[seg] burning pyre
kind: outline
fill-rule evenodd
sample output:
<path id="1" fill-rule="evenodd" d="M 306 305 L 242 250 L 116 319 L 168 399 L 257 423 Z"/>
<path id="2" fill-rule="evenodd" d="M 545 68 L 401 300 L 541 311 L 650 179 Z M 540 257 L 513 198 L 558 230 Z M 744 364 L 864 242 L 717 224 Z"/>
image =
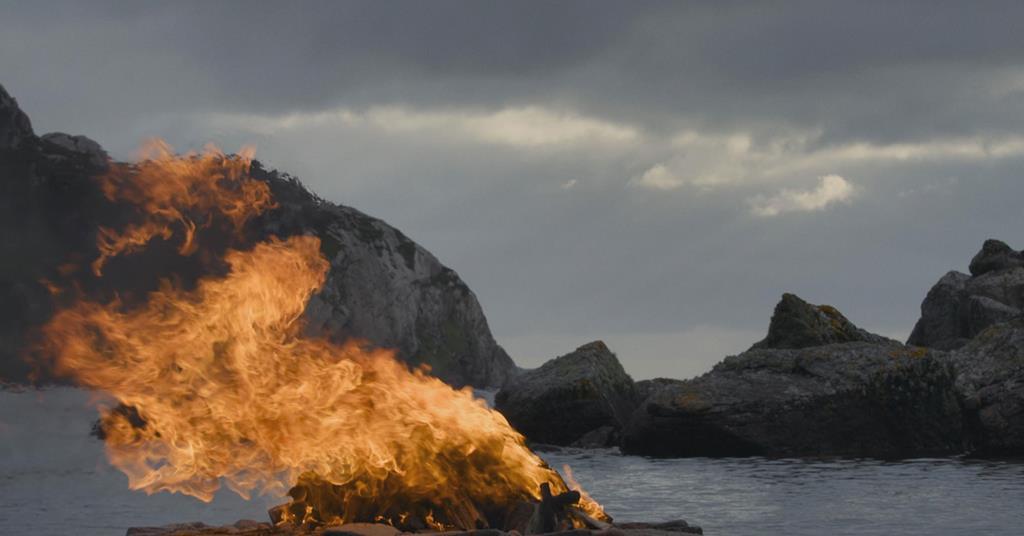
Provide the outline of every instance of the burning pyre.
<path id="1" fill-rule="evenodd" d="M 187 285 L 170 278 L 138 304 L 78 297 L 59 309 L 42 331 L 41 353 L 49 357 L 55 370 L 83 385 L 109 393 L 119 405 L 99 408 L 109 461 L 127 475 L 132 490 L 181 492 L 209 502 L 222 483 L 246 499 L 255 493 L 289 494 L 293 501 L 271 511 L 276 522 L 312 525 L 366 521 L 388 523 L 400 528 L 448 530 L 506 526 L 527 505 L 537 511 L 558 507 L 563 524 L 608 519 L 595 501 L 570 491 L 563 478 L 526 447 L 522 436 L 467 389 L 455 390 L 422 370 L 411 370 L 386 350 L 372 349 L 356 340 L 338 344 L 304 334 L 302 316 L 308 300 L 324 283 L 329 264 L 321 254 L 318 237 L 270 237 L 244 247 L 226 247 L 216 254 L 226 269 Z M 252 152 L 230 157 L 213 149 L 179 157 L 159 142 L 135 165 L 115 165 L 99 182 L 107 199 L 134 207 L 138 216 L 118 229 L 101 228 L 92 272 L 98 277 L 112 258 L 144 250 L 154 242 L 175 243 L 179 255 L 213 255 L 200 246 L 196 235 L 217 225 L 241 235 L 249 221 L 275 207 L 268 185 L 247 175 Z"/>

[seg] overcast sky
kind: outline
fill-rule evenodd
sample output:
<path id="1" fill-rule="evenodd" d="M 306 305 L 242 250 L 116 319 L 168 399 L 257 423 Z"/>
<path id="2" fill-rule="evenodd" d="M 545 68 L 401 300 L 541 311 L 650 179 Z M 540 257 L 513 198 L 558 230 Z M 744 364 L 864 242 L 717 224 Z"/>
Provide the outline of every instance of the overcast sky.
<path id="1" fill-rule="evenodd" d="M 120 159 L 131 158 L 143 139 L 160 135 L 181 151 L 213 142 L 230 151 L 251 143 L 265 164 L 296 175 L 324 198 L 359 208 L 398 227 L 456 270 L 478 295 L 497 339 L 521 366 L 533 366 L 593 339 L 605 339 L 635 378 L 694 376 L 764 336 L 773 306 L 783 291 L 836 306 L 861 327 L 905 340 L 928 288 L 948 269 L 963 269 L 988 236 L 1022 247 L 1024 184 L 1024 4 L 1017 2 L 708 2 L 456 2 L 102 3 L 0 2 L 0 82 L 20 101 L 39 133 L 58 131 L 89 135 Z"/>

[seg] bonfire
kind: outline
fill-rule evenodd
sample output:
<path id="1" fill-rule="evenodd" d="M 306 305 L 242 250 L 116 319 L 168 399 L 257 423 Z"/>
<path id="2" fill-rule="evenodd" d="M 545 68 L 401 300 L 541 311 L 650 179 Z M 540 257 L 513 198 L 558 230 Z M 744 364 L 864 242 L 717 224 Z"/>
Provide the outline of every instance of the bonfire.
<path id="1" fill-rule="evenodd" d="M 252 220 L 276 207 L 268 185 L 249 176 L 252 151 L 229 156 L 215 149 L 179 156 L 163 143 L 154 142 L 137 164 L 116 164 L 98 180 L 107 199 L 133 208 L 133 218 L 118 228 L 101 228 L 97 242 L 98 255 L 88 268 L 98 278 L 113 258 L 140 253 L 155 243 L 174 243 L 178 255 L 215 255 L 223 270 L 205 275 L 188 285 L 171 278 L 137 302 L 89 299 L 83 295 L 68 297 L 44 329 L 41 348 L 57 372 L 87 387 L 107 393 L 117 402 L 100 406 L 102 435 L 110 462 L 128 476 L 130 488 L 148 493 L 178 492 L 209 502 L 221 485 L 248 499 L 255 494 L 287 495 L 291 500 L 269 512 L 275 526 L 306 530 L 358 522 L 381 523 L 406 531 L 444 531 L 492 528 L 538 533 L 574 527 L 606 528 L 610 518 L 582 489 L 571 490 L 565 480 L 527 447 L 522 436 L 468 389 L 455 390 L 421 368 L 412 369 L 395 358 L 394 352 L 354 340 L 339 344 L 306 333 L 302 326 L 306 303 L 324 283 L 329 266 L 314 235 L 253 238 L 245 231 Z M 219 233 L 226 247 L 204 249 L 198 237 L 204 232 Z"/>

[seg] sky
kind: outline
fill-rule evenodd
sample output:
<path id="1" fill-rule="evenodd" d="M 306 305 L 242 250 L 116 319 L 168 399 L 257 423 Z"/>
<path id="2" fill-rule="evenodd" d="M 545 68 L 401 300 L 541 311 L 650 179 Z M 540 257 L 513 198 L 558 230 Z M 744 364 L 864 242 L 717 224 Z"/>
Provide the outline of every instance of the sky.
<path id="1" fill-rule="evenodd" d="M 862 328 L 903 340 L 908 336 L 928 288 L 949 269 L 962 270 L 987 237 L 1023 248 L 1024 142 L 1024 4 L 1013 2 L 492 2 L 0 2 L 0 81 L 30 116 L 37 133 L 60 131 L 92 137 L 118 159 L 132 159 L 144 139 L 161 136 L 182 152 L 214 143 L 230 152 L 251 144 L 264 165 L 291 173 L 324 198 L 361 209 L 399 228 L 459 273 L 479 298 L 496 338 L 522 367 L 533 367 L 597 338 L 606 341 L 635 379 L 694 376 L 764 337 L 774 305 L 784 291 L 836 307 Z"/>

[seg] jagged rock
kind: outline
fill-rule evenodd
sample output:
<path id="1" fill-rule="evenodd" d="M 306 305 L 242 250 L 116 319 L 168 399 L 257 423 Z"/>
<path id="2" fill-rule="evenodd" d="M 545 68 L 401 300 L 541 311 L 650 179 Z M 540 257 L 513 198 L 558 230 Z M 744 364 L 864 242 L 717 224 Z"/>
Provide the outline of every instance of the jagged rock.
<path id="1" fill-rule="evenodd" d="M 966 342 L 968 331 L 966 324 L 967 312 L 965 306 L 966 286 L 971 276 L 951 270 L 941 278 L 929 291 L 921 305 L 921 317 L 916 324 L 907 342 L 911 345 L 924 346 L 947 349 L 959 346 Z"/>
<path id="2" fill-rule="evenodd" d="M 658 456 L 734 456 L 847 455 L 884 457 L 956 453 L 962 451 L 962 418 L 954 383 L 954 370 L 940 353 L 927 349 L 906 347 L 897 343 L 851 342 L 797 349 L 755 349 L 727 358 L 707 374 L 688 381 L 664 385 L 639 406 L 623 433 L 622 448 L 625 453 Z"/>
<path id="3" fill-rule="evenodd" d="M 1018 456 L 1024 454 L 1024 319 L 1019 318 L 1012 321 L 993 325 L 951 355 L 957 371 L 956 385 L 964 399 L 972 452 L 983 455 Z"/>
<path id="4" fill-rule="evenodd" d="M 40 138 L 43 142 L 72 153 L 86 157 L 90 164 L 98 168 L 102 168 L 106 166 L 109 160 L 109 156 L 99 143 L 85 136 L 77 135 L 71 135 L 59 132 L 45 134 Z M 53 152 L 52 147 L 50 152 Z"/>
<path id="5" fill-rule="evenodd" d="M 993 239 L 989 239 L 984 242 L 981 250 L 972 259 L 969 266 L 970 273 L 974 276 L 978 276 L 989 272 L 1024 266 L 1024 258 L 1021 253 L 1014 250 L 1004 242 Z"/>
<path id="6" fill-rule="evenodd" d="M 967 305 L 968 335 L 973 338 L 990 326 L 1013 319 L 1021 315 L 1021 310 L 985 296 L 974 295 L 967 298 Z"/>
<path id="7" fill-rule="evenodd" d="M 8 92 L 0 85 L 0 151 L 11 150 L 16 150 L 35 139 L 31 123 L 28 117 L 19 107 L 15 99 L 7 93 Z"/>
<path id="8" fill-rule="evenodd" d="M 775 307 L 766 338 L 753 345 L 754 349 L 772 348 L 777 349 L 796 349 L 842 342 L 862 341 L 883 342 L 885 338 L 868 332 L 854 325 L 833 307 L 826 305 L 813 305 L 790 293 L 785 293 Z"/>
<path id="9" fill-rule="evenodd" d="M 252 240 L 311 232 L 321 239 L 321 251 L 332 264 L 323 290 L 310 303 L 307 310 L 308 330 L 337 339 L 354 337 L 397 350 L 398 357 L 415 365 L 428 364 L 437 376 L 456 386 L 499 387 L 516 367 L 493 338 L 477 298 L 455 272 L 396 229 L 353 208 L 332 204 L 316 197 L 290 176 L 265 169 L 255 161 L 250 174 L 268 183 L 280 207 L 251 222 Z M 97 257 L 95 242 L 98 225 L 117 224 L 127 210 L 106 200 L 91 178 L 108 165 L 105 151 L 86 137 L 52 134 L 37 139 L 32 133 L 29 121 L 6 92 L 0 87 L 0 150 L 0 188 L 0 224 L 6 231 L 0 235 L 0 257 L 11 260 L 0 267 L 0 379 L 25 382 L 31 371 L 20 357 L 28 332 L 48 320 L 54 302 L 42 280 L 61 281 L 65 269 L 80 269 Z M 117 290 L 123 297 L 140 296 L 157 286 L 161 277 L 194 278 L 224 268 L 204 261 L 200 255 L 181 257 L 171 248 L 156 244 L 144 253 L 119 258 L 107 265 L 103 281 L 79 275 L 83 293 L 108 298 Z"/>
<path id="10" fill-rule="evenodd" d="M 954 271 L 948 272 L 931 288 L 921 306 L 921 316 L 908 339 L 908 344 L 948 350 L 958 348 L 990 326 L 1020 316 L 1024 310 L 1024 257 L 999 240 L 987 240 L 980 251 L 971 262 L 970 269 L 972 276 Z"/>
<path id="11" fill-rule="evenodd" d="M 573 352 L 549 361 L 539 368 L 524 372 L 511 379 L 495 398 L 496 408 L 503 413 L 513 426 L 533 442 L 561 445 L 568 445 L 580 439 L 590 432 L 608 426 L 618 431 L 625 424 L 637 400 L 635 385 L 616 357 L 602 341 L 595 341 L 578 348 Z"/>
<path id="12" fill-rule="evenodd" d="M 656 392 L 667 387 L 668 386 L 680 384 L 683 380 L 664 378 L 655 378 L 655 379 L 636 381 L 637 400 L 644 401 Z"/>

